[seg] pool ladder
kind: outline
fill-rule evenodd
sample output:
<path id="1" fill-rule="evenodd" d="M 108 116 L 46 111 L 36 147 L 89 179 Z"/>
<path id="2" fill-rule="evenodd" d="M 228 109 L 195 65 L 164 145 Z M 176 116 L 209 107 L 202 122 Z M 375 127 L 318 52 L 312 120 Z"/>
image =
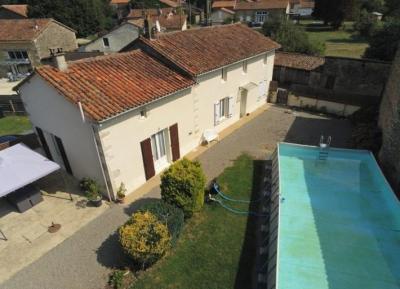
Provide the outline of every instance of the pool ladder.
<path id="1" fill-rule="evenodd" d="M 319 152 L 318 159 L 324 161 L 328 158 L 330 145 L 332 140 L 331 136 L 328 137 L 326 142 L 324 142 L 324 136 L 322 135 L 321 134 L 319 146 L 320 148 Z"/>

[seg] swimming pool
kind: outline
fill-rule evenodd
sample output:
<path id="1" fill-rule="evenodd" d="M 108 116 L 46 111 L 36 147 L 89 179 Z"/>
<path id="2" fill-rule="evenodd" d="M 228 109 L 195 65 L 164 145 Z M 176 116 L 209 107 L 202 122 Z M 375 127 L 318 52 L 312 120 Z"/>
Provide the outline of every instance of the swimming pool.
<path id="1" fill-rule="evenodd" d="M 274 289 L 347 289 L 351 288 L 374 289 L 385 289 L 400 288 L 400 204 L 380 170 L 372 154 L 367 151 L 335 149 L 330 147 L 327 161 L 318 160 L 319 148 L 282 143 L 278 147 L 279 187 L 278 225 L 277 229 L 275 283 Z"/>

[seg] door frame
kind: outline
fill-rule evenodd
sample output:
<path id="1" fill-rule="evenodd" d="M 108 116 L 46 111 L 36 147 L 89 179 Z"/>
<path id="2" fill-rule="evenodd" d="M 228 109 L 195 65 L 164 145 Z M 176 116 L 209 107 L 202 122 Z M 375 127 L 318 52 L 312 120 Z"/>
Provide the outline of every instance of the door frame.
<path id="1" fill-rule="evenodd" d="M 247 111 L 247 101 L 248 91 L 246 89 L 242 89 L 240 95 L 240 118 L 244 117 L 246 115 Z"/>

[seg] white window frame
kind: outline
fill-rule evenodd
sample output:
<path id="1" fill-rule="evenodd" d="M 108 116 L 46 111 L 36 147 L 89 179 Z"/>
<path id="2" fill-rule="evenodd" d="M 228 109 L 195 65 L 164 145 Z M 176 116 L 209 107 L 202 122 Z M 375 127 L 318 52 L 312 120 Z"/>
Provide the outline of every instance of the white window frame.
<path id="1" fill-rule="evenodd" d="M 226 97 L 221 99 L 216 103 L 214 105 L 214 125 L 216 126 L 225 120 L 230 118 L 233 116 L 234 108 L 234 98 L 232 97 Z"/>
<path id="2" fill-rule="evenodd" d="M 263 23 L 267 20 L 268 12 L 266 11 L 256 11 L 255 16 L 255 22 L 258 23 Z"/>
<path id="3" fill-rule="evenodd" d="M 25 50 L 9 50 L 11 51 L 7 51 L 7 55 L 8 59 L 16 60 L 27 59 L 29 58 L 28 52 Z M 24 57 L 24 53 L 25 55 L 27 57 Z M 18 55 L 19 53 L 19 57 Z"/>

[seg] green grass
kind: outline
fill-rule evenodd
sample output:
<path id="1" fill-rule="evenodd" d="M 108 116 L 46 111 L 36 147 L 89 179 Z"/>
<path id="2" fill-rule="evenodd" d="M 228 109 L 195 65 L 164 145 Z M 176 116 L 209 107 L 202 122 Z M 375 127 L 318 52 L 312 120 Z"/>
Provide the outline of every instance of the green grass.
<path id="1" fill-rule="evenodd" d="M 19 134 L 23 132 L 31 129 L 31 125 L 29 121 L 28 117 L 24 116 L 6 116 L 8 117 L 0 118 L 0 135 Z"/>
<path id="2" fill-rule="evenodd" d="M 133 289 L 156 288 L 206 289 L 215 288 L 222 289 L 245 288 L 249 287 L 251 275 L 254 271 L 253 267 L 256 250 L 254 243 L 255 221 L 246 216 L 233 214 L 224 209 L 217 204 L 206 204 L 204 209 L 187 222 L 177 245 L 167 256 L 141 275 L 131 288 Z M 219 184 L 225 193 L 235 198 L 249 199 L 252 195 L 254 183 L 258 183 L 258 178 L 262 175 L 257 173 L 261 166 L 247 155 L 243 155 L 235 161 L 233 166 L 226 169 L 218 179 Z M 247 211 L 247 207 L 235 207 Z"/>
<path id="3" fill-rule="evenodd" d="M 312 42 L 321 42 L 326 44 L 325 56 L 336 56 L 356 58 L 361 58 L 365 51 L 368 46 L 366 40 L 358 36 L 354 31 L 352 27 L 353 23 L 351 22 L 345 22 L 344 27 L 336 31 L 328 27 L 321 24 L 316 24 L 309 20 L 305 20 L 300 23 L 304 26 L 309 37 Z"/>

